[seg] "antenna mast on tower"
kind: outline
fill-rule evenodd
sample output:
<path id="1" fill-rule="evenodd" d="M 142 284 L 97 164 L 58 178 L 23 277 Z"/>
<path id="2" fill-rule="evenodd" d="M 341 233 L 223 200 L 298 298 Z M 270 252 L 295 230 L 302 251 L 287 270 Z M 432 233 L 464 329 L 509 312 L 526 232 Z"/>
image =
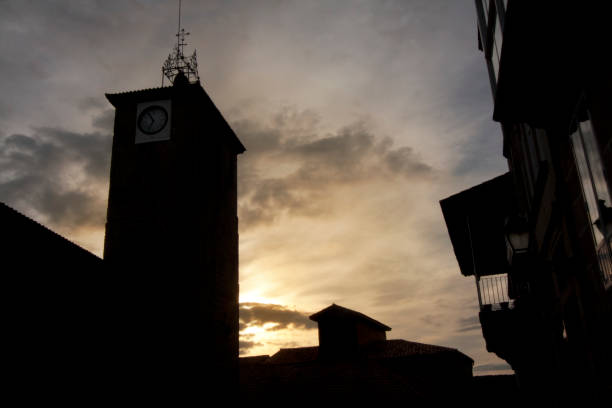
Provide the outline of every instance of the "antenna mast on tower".
<path id="1" fill-rule="evenodd" d="M 196 49 L 189 58 L 184 56 L 184 47 L 188 45 L 185 41 L 186 36 L 191 35 L 182 28 L 181 27 L 181 0 L 179 0 L 178 29 L 176 36 L 177 40 L 172 52 L 165 61 L 162 67 L 162 87 L 164 84 L 164 76 L 173 84 L 176 77 L 180 72 L 191 82 L 199 81 L 197 58 L 196 57 Z"/>

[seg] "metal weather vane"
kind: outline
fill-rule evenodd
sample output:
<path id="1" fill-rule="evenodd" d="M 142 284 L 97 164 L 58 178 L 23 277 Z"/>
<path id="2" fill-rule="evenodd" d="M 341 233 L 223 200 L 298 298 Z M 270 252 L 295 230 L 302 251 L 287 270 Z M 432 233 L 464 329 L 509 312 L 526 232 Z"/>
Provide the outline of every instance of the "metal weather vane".
<path id="1" fill-rule="evenodd" d="M 178 30 L 176 35 L 177 41 L 172 52 L 165 61 L 162 67 L 162 87 L 164 82 L 164 76 L 172 83 L 178 74 L 182 72 L 189 82 L 199 81 L 197 58 L 195 49 L 191 56 L 185 58 L 184 51 L 184 47 L 188 45 L 185 41 L 186 36 L 191 35 L 182 28 L 181 27 L 181 0 L 179 0 L 179 9 Z"/>

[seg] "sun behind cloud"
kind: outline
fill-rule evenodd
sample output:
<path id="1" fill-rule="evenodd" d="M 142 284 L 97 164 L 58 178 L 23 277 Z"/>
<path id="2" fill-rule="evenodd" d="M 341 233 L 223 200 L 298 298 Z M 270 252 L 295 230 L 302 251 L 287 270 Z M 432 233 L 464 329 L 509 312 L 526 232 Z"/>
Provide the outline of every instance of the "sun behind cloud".
<path id="1" fill-rule="evenodd" d="M 240 303 L 239 311 L 240 315 L 240 355 L 274 354 L 280 348 L 284 348 L 308 345 L 316 345 L 317 337 L 316 330 L 316 323 L 310 320 L 307 313 L 302 312 L 277 304 L 250 302 Z"/>

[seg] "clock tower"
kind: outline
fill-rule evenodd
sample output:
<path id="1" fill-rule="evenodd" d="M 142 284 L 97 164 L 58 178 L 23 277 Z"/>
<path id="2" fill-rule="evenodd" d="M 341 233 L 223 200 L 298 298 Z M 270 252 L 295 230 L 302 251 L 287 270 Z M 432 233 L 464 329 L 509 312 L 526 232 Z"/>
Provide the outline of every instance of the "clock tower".
<path id="1" fill-rule="evenodd" d="M 200 84 L 194 54 L 190 59 L 183 56 L 185 30 L 179 30 L 179 40 L 163 69 L 172 86 L 105 95 L 115 109 L 115 117 L 104 253 L 104 260 L 117 283 L 116 302 L 120 338 L 116 341 L 125 371 L 122 375 L 126 382 L 133 381 L 148 388 L 179 387 L 190 393 L 206 389 L 225 390 L 237 386 L 238 335 L 238 241 L 237 196 L 237 155 L 246 150 Z"/>

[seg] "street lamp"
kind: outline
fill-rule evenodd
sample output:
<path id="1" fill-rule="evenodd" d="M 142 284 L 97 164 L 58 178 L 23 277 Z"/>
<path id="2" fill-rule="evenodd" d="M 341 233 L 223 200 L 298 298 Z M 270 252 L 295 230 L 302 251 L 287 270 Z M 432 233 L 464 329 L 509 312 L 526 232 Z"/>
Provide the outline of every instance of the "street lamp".
<path id="1" fill-rule="evenodd" d="M 505 231 L 505 235 L 508 264 L 512 265 L 513 261 L 518 256 L 528 253 L 529 243 L 529 226 L 526 219 L 521 216 L 515 216 L 506 220 Z"/>

